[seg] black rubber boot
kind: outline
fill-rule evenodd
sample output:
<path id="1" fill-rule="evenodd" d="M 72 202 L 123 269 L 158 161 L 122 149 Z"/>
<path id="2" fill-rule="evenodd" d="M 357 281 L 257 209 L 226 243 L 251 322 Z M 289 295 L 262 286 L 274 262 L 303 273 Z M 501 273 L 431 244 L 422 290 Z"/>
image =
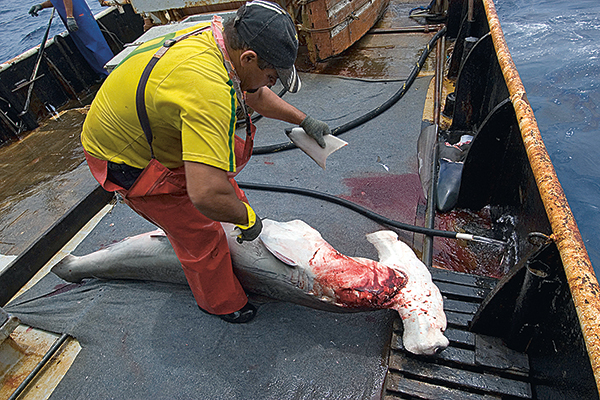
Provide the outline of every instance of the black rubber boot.
<path id="1" fill-rule="evenodd" d="M 211 314 L 199 307 L 200 310 L 208 314 L 217 316 L 227 322 L 232 323 L 246 323 L 251 321 L 255 317 L 257 310 L 255 306 L 254 307 L 249 301 L 244 307 L 239 310 L 229 314 L 219 315 Z"/>

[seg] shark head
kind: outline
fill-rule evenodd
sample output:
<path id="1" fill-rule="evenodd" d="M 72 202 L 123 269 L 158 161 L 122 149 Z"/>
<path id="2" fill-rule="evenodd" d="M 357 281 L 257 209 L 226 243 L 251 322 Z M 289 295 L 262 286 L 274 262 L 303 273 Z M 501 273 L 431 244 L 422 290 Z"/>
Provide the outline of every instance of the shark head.
<path id="1" fill-rule="evenodd" d="M 447 347 L 449 343 L 448 339 L 444 336 L 447 322 L 443 307 L 443 299 L 439 290 L 432 281 L 431 276 L 427 268 L 416 256 L 410 247 L 398 239 L 397 233 L 390 231 L 380 231 L 367 235 L 367 240 L 374 245 L 378 252 L 380 263 L 404 273 L 407 278 L 407 283 L 396 296 L 395 303 L 392 308 L 398 311 L 403 322 L 404 331 L 403 336 L 403 344 L 407 351 L 415 354 L 432 355 L 438 353 Z"/>
<path id="2" fill-rule="evenodd" d="M 397 310 L 402 318 L 404 331 L 402 341 L 406 350 L 414 354 L 427 355 L 433 355 L 442 351 L 449 345 L 449 341 L 444 335 L 446 327 L 446 318 L 442 308 L 437 306 L 441 301 L 433 298 L 431 301 L 426 301 L 414 307 L 407 303 L 401 304 Z M 434 293 L 431 297 L 436 297 Z"/>

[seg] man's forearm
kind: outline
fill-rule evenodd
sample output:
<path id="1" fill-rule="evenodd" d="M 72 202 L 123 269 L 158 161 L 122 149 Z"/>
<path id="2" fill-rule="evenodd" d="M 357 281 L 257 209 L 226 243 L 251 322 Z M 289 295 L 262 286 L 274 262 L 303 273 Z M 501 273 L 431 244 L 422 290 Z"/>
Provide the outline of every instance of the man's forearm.
<path id="1" fill-rule="evenodd" d="M 73 7 L 72 0 L 63 0 L 64 5 L 65 7 L 66 17 L 69 18 L 73 18 Z"/>
<path id="2" fill-rule="evenodd" d="M 195 162 L 185 162 L 186 182 L 188 194 L 192 202 L 199 211 L 207 217 L 213 220 L 221 222 L 229 222 L 238 225 L 244 225 L 248 223 L 248 213 L 246 207 L 238 198 L 233 187 L 230 182 L 225 171 L 219 169 L 208 165 Z"/>
<path id="3" fill-rule="evenodd" d="M 298 125 L 306 118 L 306 114 L 282 99 L 270 89 L 266 87 L 263 87 L 255 93 L 247 93 L 247 104 L 257 112 L 265 117 L 280 120 Z"/>

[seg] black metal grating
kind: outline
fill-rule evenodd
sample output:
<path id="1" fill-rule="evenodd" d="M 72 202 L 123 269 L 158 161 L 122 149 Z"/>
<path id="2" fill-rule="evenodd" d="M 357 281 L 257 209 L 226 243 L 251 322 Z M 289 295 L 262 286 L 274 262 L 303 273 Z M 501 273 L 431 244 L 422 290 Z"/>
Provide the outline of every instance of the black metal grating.
<path id="1" fill-rule="evenodd" d="M 500 338 L 477 334 L 468 331 L 468 326 L 480 303 L 495 284 L 496 280 L 442 270 L 432 269 L 432 274 L 434 281 L 444 296 L 444 307 L 448 321 L 446 335 L 450 341 L 450 346 L 439 355 L 430 357 L 413 355 L 405 350 L 402 343 L 402 324 L 399 317 L 395 322 L 390 348 L 388 371 L 383 393 L 383 400 L 409 399 L 478 400 L 501 399 L 533 399 L 529 376 L 529 361 L 527 355 L 507 348 Z"/>

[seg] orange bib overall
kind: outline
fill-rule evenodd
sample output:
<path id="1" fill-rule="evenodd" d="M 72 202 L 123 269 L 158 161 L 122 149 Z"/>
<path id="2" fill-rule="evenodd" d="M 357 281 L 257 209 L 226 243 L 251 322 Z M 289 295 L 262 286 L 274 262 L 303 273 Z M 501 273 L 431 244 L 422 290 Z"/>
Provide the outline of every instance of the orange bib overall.
<path id="1" fill-rule="evenodd" d="M 233 272 L 226 235 L 220 223 L 212 220 L 200 213 L 192 203 L 187 193 L 184 166 L 170 170 L 153 158 L 131 188 L 127 190 L 107 179 L 107 161 L 97 159 L 86 153 L 87 162 L 92 173 L 105 190 L 119 192 L 126 203 L 139 214 L 164 230 L 182 266 L 191 289 L 198 304 L 203 309 L 214 314 L 229 314 L 242 308 L 247 303 L 247 296 Z M 236 171 L 240 171 L 248 161 L 252 151 L 252 137 L 247 137 L 245 145 L 243 140 L 236 136 Z M 248 202 L 243 192 L 238 186 L 231 173 L 230 181 L 240 200 Z M 252 126 L 253 135 L 256 129 Z"/>
<path id="2" fill-rule="evenodd" d="M 107 178 L 107 161 L 98 159 L 86 153 L 86 158 L 91 172 L 105 190 L 119 192 L 126 203 L 139 214 L 164 230 L 184 270 L 188 283 L 199 306 L 210 313 L 219 315 L 232 313 L 242 308 L 247 303 L 247 296 L 233 272 L 230 254 L 226 236 L 221 224 L 206 217 L 197 210 L 187 194 L 184 166 L 170 170 L 153 157 L 132 186 L 127 190 Z M 246 120 L 247 128 L 245 141 L 235 136 L 236 173 L 228 173 L 228 177 L 240 200 L 249 202 L 233 178 L 247 163 L 252 153 L 255 128 L 248 116 Z M 148 141 L 152 149 L 151 136 L 147 134 Z M 142 127 L 147 121 L 147 115 L 145 122 L 141 116 Z M 141 111 L 145 115 L 145 105 Z"/>

